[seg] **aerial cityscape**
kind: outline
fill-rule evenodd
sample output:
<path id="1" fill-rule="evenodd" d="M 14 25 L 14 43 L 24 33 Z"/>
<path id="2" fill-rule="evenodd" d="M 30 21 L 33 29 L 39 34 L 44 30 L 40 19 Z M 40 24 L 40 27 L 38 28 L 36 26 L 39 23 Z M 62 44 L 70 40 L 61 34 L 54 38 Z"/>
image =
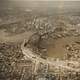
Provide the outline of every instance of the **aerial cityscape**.
<path id="1" fill-rule="evenodd" d="M 56 0 L 58 1 L 52 0 L 7 0 L 1 0 L 0 3 L 0 80 L 80 80 L 80 1 L 69 1 L 61 0 L 62 1 Z"/>

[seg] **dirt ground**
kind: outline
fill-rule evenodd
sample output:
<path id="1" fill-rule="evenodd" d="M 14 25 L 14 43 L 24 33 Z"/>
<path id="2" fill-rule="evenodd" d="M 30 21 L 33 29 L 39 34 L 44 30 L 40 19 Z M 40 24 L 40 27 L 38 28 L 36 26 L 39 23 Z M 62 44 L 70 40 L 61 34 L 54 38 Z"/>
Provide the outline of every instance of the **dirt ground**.
<path id="1" fill-rule="evenodd" d="M 21 42 L 25 39 L 27 39 L 34 33 L 29 31 L 28 33 L 27 31 L 23 33 L 11 36 L 8 36 L 8 34 L 1 30 L 0 33 L 0 42 Z"/>
<path id="2" fill-rule="evenodd" d="M 66 52 L 65 47 L 65 45 L 74 43 L 77 39 L 78 41 L 78 37 L 68 37 L 64 38 L 60 38 L 54 41 L 53 43 L 54 44 L 48 47 L 48 52 L 47 53 L 49 57 L 56 57 L 54 58 L 58 57 L 59 58 L 63 58 Z"/>

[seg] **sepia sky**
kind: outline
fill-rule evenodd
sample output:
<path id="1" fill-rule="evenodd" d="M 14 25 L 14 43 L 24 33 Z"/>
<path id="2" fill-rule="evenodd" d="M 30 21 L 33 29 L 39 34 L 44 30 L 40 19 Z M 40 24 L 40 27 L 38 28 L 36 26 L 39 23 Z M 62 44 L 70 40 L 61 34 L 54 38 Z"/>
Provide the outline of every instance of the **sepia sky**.
<path id="1" fill-rule="evenodd" d="M 80 0 L 13 0 L 16 1 L 80 1 Z"/>
<path id="2" fill-rule="evenodd" d="M 8 0 L 11 1 L 80 1 L 80 0 Z"/>
<path id="3" fill-rule="evenodd" d="M 80 1 L 80 0 L 0 0 L 0 6 L 1 8 L 4 7 L 11 5 L 10 6 L 12 5 L 21 7 L 30 6 L 30 7 L 33 6 L 31 7 L 44 6 L 49 7 L 50 6 L 58 6 L 59 8 L 63 8 L 64 6 L 67 7 L 71 7 L 75 6 L 73 7 L 77 6 L 79 9 L 80 5 L 79 7 L 80 3 L 80 2 L 76 2 L 78 1 Z M 57 1 L 55 3 L 50 1 Z M 45 1 L 43 3 L 39 1 Z M 69 1 L 73 1 L 73 2 L 69 2 Z M 66 1 L 67 1 L 67 2 L 66 3 Z M 53 4 L 54 4 L 55 5 L 53 5 Z M 74 1 L 75 1 L 75 2 L 74 2 Z"/>

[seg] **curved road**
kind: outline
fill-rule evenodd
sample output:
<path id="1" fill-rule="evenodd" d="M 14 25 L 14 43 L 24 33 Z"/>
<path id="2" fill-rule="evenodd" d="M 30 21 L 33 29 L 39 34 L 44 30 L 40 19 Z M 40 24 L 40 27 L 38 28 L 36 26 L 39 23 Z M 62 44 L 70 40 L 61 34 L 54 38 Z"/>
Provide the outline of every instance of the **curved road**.
<path id="1" fill-rule="evenodd" d="M 46 64 L 47 66 L 47 64 L 52 67 L 54 67 L 60 69 L 61 68 L 62 69 L 66 69 L 72 71 L 76 71 L 76 72 L 80 71 L 80 69 L 74 68 L 66 65 L 69 63 L 73 64 L 76 68 L 77 65 L 78 67 L 80 63 L 76 61 L 67 61 L 69 60 L 65 61 L 61 61 L 59 60 L 53 61 L 55 60 L 51 61 L 48 59 L 44 59 L 42 58 L 38 55 L 34 53 L 33 52 L 30 48 L 24 47 L 24 43 L 25 44 L 24 42 L 21 46 L 22 51 L 26 58 L 26 59 L 30 59 L 34 64 L 35 62 L 36 67 L 35 65 L 35 73 L 38 67 L 38 64 L 41 63 Z"/>

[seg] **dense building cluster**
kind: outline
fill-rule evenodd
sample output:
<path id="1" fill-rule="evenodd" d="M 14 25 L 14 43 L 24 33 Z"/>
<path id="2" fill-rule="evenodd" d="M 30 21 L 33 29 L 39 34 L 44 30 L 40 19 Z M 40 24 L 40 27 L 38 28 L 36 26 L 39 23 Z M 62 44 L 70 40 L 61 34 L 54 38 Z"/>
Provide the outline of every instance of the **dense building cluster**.
<path id="1" fill-rule="evenodd" d="M 11 8 L 13 9 L 5 9 L 4 13 L 2 14 L 0 14 L 0 20 L 1 18 L 0 25 L 0 29 L 5 31 L 6 32 L 10 34 L 18 34 L 22 33 L 26 31 L 30 31 L 37 32 L 40 34 L 42 34 L 50 31 L 54 31 L 55 27 L 57 31 L 61 30 L 65 30 L 64 31 L 68 30 L 68 33 L 69 31 L 71 35 L 71 33 L 76 31 L 75 28 L 76 25 L 76 29 L 78 29 L 79 23 L 80 17 L 78 16 L 71 16 L 67 15 L 67 18 L 65 15 L 61 16 L 63 15 L 57 16 L 43 15 L 40 13 L 34 12 L 36 13 L 32 12 L 28 12 L 23 10 L 15 9 Z M 76 30 L 78 31 L 80 30 L 78 30 Z"/>
<path id="2" fill-rule="evenodd" d="M 66 58 L 70 60 L 70 59 L 73 60 L 80 60 L 80 46 L 79 42 L 76 42 L 70 45 L 66 45 L 67 53 L 66 54 Z"/>
<path id="3" fill-rule="evenodd" d="M 80 16 L 74 16 L 56 15 L 58 16 L 43 15 L 39 13 L 38 14 L 36 13 L 18 10 L 10 9 L 10 10 L 3 12 L 6 14 L 0 14 L 0 32 L 1 30 L 4 32 L 9 34 L 6 36 L 11 36 L 24 33 L 25 32 L 29 32 L 35 33 L 30 38 L 28 42 L 31 45 L 27 45 L 33 50 L 34 53 L 40 55 L 42 59 L 43 58 L 47 60 L 46 58 L 47 46 L 51 44 L 51 40 L 52 41 L 63 38 L 70 37 L 80 37 L 80 23 L 79 25 L 80 20 Z M 34 72 L 35 64 L 30 60 L 29 59 L 25 60 L 25 57 L 22 52 L 21 47 L 21 43 L 9 42 L 0 42 L 0 80 L 80 80 L 80 71 L 73 71 L 67 70 L 62 68 L 62 69 L 58 67 L 58 69 L 56 68 L 52 68 L 54 69 L 50 70 L 50 66 L 49 65 L 45 65 L 41 63 L 40 63 L 36 73 L 35 75 Z M 64 46 L 64 47 L 66 51 L 63 61 L 67 61 L 67 65 L 72 67 L 75 68 L 80 68 L 80 44 L 79 40 L 75 42 L 72 43 L 74 44 L 68 44 Z M 69 60 L 74 61 L 79 63 L 77 67 L 77 65 L 74 66 L 72 63 L 69 63 Z M 55 61 L 59 59 L 53 59 Z M 76 62 L 75 64 L 77 64 Z"/>

